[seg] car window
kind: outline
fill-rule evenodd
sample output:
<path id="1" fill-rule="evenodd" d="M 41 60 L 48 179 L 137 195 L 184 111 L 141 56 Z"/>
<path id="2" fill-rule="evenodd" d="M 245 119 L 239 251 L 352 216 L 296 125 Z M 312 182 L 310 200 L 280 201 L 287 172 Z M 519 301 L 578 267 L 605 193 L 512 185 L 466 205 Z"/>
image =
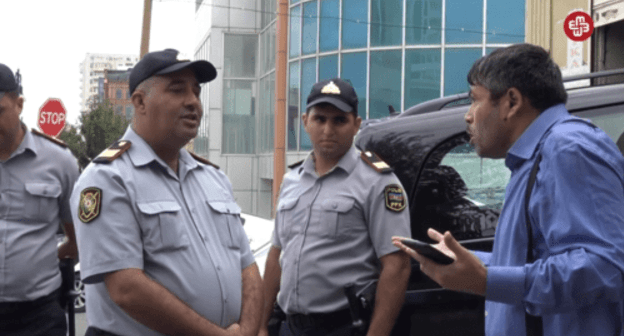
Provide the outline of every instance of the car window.
<path id="1" fill-rule="evenodd" d="M 624 106 L 621 105 L 617 106 L 611 106 L 594 109 L 593 110 L 575 114 L 577 116 L 591 120 L 596 125 L 606 132 L 613 141 L 617 144 L 620 150 L 624 155 Z"/>
<path id="2" fill-rule="evenodd" d="M 442 232 L 449 230 L 459 240 L 490 237 L 494 235 L 495 229 L 504 199 L 505 189 L 510 177 L 510 171 L 504 166 L 504 160 L 483 159 L 478 157 L 466 134 L 448 140 L 436 148 L 428 157 L 418 181 L 412 207 L 412 231 L 415 238 L 428 241 L 426 230 L 430 227 Z"/>

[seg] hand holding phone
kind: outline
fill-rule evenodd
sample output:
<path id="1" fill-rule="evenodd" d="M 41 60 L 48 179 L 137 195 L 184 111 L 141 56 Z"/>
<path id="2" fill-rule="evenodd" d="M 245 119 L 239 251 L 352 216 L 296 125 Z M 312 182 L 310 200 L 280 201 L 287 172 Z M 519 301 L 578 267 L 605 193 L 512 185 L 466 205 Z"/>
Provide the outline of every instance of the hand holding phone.
<path id="1" fill-rule="evenodd" d="M 430 259 L 439 264 L 448 265 L 454 262 L 454 259 L 450 257 L 434 247 L 427 243 L 418 240 L 407 238 L 400 238 L 401 243 L 414 250 L 418 253 Z"/>

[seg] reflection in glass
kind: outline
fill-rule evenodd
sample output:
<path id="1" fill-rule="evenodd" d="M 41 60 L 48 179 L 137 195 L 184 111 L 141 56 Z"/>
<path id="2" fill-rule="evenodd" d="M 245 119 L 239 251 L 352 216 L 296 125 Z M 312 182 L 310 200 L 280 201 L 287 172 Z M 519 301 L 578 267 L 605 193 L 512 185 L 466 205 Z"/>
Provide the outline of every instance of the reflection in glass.
<path id="1" fill-rule="evenodd" d="M 440 49 L 418 49 L 414 50 L 406 50 L 405 63 L 405 69 L 404 102 L 405 110 L 419 103 L 432 99 L 440 97 L 440 79 L 441 57 Z"/>
<path id="2" fill-rule="evenodd" d="M 249 154 L 255 153 L 255 102 L 256 98 L 255 81 L 241 80 L 224 80 L 223 117 L 223 128 L 222 153 Z"/>
<path id="3" fill-rule="evenodd" d="M 367 80 L 366 75 L 367 61 L 365 52 L 358 52 L 356 53 L 346 53 L 341 55 L 341 71 L 340 78 L 350 81 L 351 84 L 354 88 L 358 97 L 358 114 L 362 119 L 366 119 L 366 105 L 367 99 L 366 92 Z"/>
<path id="4" fill-rule="evenodd" d="M 300 34 L 301 30 L 301 6 L 295 6 L 290 11 L 290 50 L 289 54 L 291 58 L 295 57 L 300 55 L 300 42 L 301 38 Z"/>
<path id="5" fill-rule="evenodd" d="M 370 53 L 370 76 L 371 80 L 369 92 L 370 92 L 370 103 L 369 118 L 372 119 L 389 116 L 389 104 L 396 110 L 400 110 L 401 106 L 401 50 L 392 50 L 390 51 L 375 51 Z"/>
<path id="6" fill-rule="evenodd" d="M 319 81 L 321 81 L 337 77 L 338 65 L 338 56 L 336 55 L 327 56 L 319 57 Z"/>
<path id="7" fill-rule="evenodd" d="M 276 29 L 276 25 L 274 22 L 268 29 L 263 32 L 260 36 L 262 52 L 261 57 L 261 63 L 262 65 L 261 74 L 264 74 L 274 69 L 275 65 L 276 45 L 275 47 Z"/>
<path id="8" fill-rule="evenodd" d="M 469 91 L 467 79 L 467 75 L 470 68 L 475 61 L 482 56 L 482 49 L 471 48 L 469 49 L 446 49 L 445 54 L 445 59 L 444 92 L 444 96 L 465 92 Z"/>
<path id="9" fill-rule="evenodd" d="M 363 5 L 364 1 L 360 0 L 342 0 L 343 7 L 342 10 L 343 19 L 342 26 L 343 27 L 342 34 L 342 47 L 346 49 L 366 47 L 367 43 L 367 38 L 368 6 Z"/>
<path id="10" fill-rule="evenodd" d="M 308 54 L 315 53 L 317 48 L 316 49 L 317 29 L 317 1 L 311 1 L 303 5 L 303 17 L 302 46 L 302 50 L 303 54 Z"/>
<path id="11" fill-rule="evenodd" d="M 406 6 L 406 45 L 421 44 L 441 44 L 441 39 L 442 2 L 442 0 L 433 0 L 411 1 L 408 0 Z"/>
<path id="12" fill-rule="evenodd" d="M 275 95 L 275 74 L 274 72 L 267 76 L 266 76 L 260 80 L 259 109 L 259 128 L 258 133 L 259 153 L 268 153 L 273 151 L 274 141 L 274 117 Z"/>
<path id="13" fill-rule="evenodd" d="M 308 59 L 302 60 L 301 83 L 301 114 L 306 113 L 307 98 L 313 86 L 316 81 L 316 58 L 310 58 Z M 312 150 L 312 145 L 309 136 L 304 129 L 303 123 L 301 121 L 301 128 L 300 132 L 301 136 L 300 143 L 300 150 Z"/>
<path id="14" fill-rule="evenodd" d="M 371 46 L 381 46 L 400 45 L 402 42 L 402 31 L 401 27 L 402 23 L 403 0 L 372 0 L 371 7 Z"/>
<path id="15" fill-rule="evenodd" d="M 487 28 L 486 43 L 521 43 L 524 41 L 525 25 L 525 0 L 519 0 L 509 1 L 505 0 L 487 0 Z"/>
<path id="16" fill-rule="evenodd" d="M 299 119 L 299 106 L 300 72 L 299 61 L 289 63 L 289 80 L 288 103 L 288 142 L 288 150 L 297 150 L 297 135 Z"/>
<path id="17" fill-rule="evenodd" d="M 224 64 L 224 77 L 245 77 L 250 78 L 255 76 L 256 55 L 257 45 L 257 35 L 237 35 L 225 34 L 225 41 Z"/>
<path id="18" fill-rule="evenodd" d="M 319 47 L 321 52 L 325 51 L 336 50 L 338 47 L 339 21 L 339 0 L 321 0 L 320 30 L 319 39 Z"/>
<path id="19" fill-rule="evenodd" d="M 446 43 L 459 43 L 463 44 L 472 43 L 482 43 L 483 19 L 483 0 L 446 0 L 446 25 L 445 38 Z"/>

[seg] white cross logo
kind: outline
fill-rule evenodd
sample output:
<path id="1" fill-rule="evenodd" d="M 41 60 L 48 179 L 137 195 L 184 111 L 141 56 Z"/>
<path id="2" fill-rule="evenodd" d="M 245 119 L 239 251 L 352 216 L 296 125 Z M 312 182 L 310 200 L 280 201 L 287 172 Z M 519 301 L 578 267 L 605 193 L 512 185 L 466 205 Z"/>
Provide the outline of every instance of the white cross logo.
<path id="1" fill-rule="evenodd" d="M 584 17 L 579 15 L 578 17 L 577 15 L 574 21 L 569 21 L 568 24 L 569 28 L 572 32 L 574 37 L 580 37 L 585 33 L 589 32 L 589 28 L 590 26 L 589 24 L 585 22 L 585 18 Z"/>

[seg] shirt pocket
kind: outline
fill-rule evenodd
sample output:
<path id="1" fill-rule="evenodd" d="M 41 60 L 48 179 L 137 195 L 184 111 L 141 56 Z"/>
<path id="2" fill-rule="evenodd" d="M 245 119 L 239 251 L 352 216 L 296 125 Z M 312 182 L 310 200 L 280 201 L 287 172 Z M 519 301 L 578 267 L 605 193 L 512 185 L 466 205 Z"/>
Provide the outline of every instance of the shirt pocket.
<path id="1" fill-rule="evenodd" d="M 336 238 L 348 235 L 353 234 L 352 230 L 357 229 L 357 224 L 361 221 L 354 207 L 355 203 L 355 199 L 341 198 L 339 199 L 330 199 L 322 201 L 321 206 L 322 210 L 320 227 L 321 229 L 320 236 L 328 238 Z"/>
<path id="2" fill-rule="evenodd" d="M 29 182 L 24 184 L 26 192 L 24 199 L 24 218 L 44 222 L 50 222 L 58 217 L 59 209 L 58 199 L 61 194 L 61 185 L 59 184 L 47 182 Z"/>
<path id="3" fill-rule="evenodd" d="M 286 198 L 280 200 L 277 208 L 279 219 L 279 226 L 277 229 L 281 237 L 279 237 L 283 244 L 288 243 L 283 241 L 283 239 L 289 240 L 292 234 L 302 232 L 305 224 L 303 216 L 304 211 L 297 212 L 296 206 L 298 202 L 298 198 Z"/>
<path id="4" fill-rule="evenodd" d="M 160 252 L 185 248 L 189 247 L 189 239 L 180 206 L 176 201 L 154 201 L 152 202 L 145 202 L 137 203 L 137 206 L 142 215 L 142 221 L 140 224 L 142 228 L 144 244 L 147 251 Z"/>
<path id="5" fill-rule="evenodd" d="M 230 201 L 207 201 L 208 205 L 216 215 L 214 223 L 218 232 L 221 243 L 225 246 L 231 249 L 240 249 L 239 242 L 240 241 L 239 237 L 242 227 L 242 223 L 240 219 L 241 208 L 234 202 Z"/>

